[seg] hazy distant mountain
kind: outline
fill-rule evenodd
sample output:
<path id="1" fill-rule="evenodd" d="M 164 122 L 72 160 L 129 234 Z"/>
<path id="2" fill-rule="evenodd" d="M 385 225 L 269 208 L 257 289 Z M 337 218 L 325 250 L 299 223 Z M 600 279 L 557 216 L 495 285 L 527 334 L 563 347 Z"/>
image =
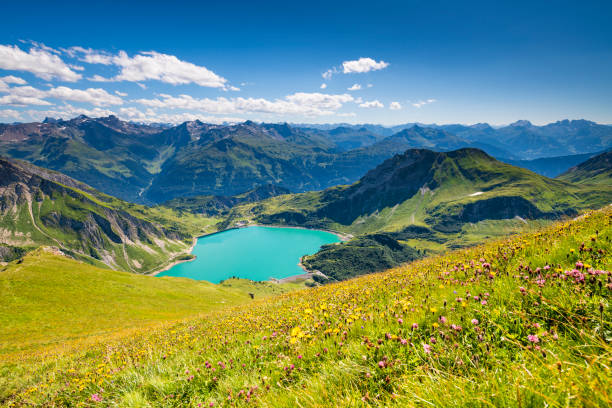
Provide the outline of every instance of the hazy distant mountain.
<path id="1" fill-rule="evenodd" d="M 516 166 L 525 168 L 542 175 L 552 178 L 556 177 L 568 170 L 570 167 L 575 166 L 594 156 L 594 153 L 554 157 L 550 157 L 527 160 L 515 160 L 500 158 L 500 160 Z"/>
<path id="2" fill-rule="evenodd" d="M 408 123 L 391 127 L 370 124 L 356 125 L 316 125 L 258 124 L 250 121 L 233 125 L 216 125 L 193 121 L 174 126 L 162 125 L 145 125 L 122 121 L 115 117 L 95 118 L 80 116 L 71 120 L 46 119 L 43 123 L 0 124 L 0 154 L 25 160 L 72 176 L 104 192 L 133 202 L 150 203 L 164 202 L 176 197 L 202 195 L 232 196 L 265 184 L 277 185 L 296 192 L 321 189 L 340 184 L 350 184 L 387 159 L 410 148 L 426 148 L 439 151 L 447 151 L 465 147 L 479 148 L 492 155 L 546 174 L 559 173 L 576 164 L 572 158 L 537 162 L 518 162 L 526 159 L 598 152 L 612 147 L 612 127 L 582 120 L 557 122 L 544 126 L 535 126 L 527 121 L 520 121 L 505 127 L 495 128 L 486 124 L 467 125 L 424 125 Z"/>
<path id="3" fill-rule="evenodd" d="M 509 157 L 516 159 L 530 159 L 600 152 L 612 147 L 612 127 L 584 120 L 563 120 L 543 126 L 536 126 L 525 120 L 521 120 L 507 126 L 495 129 L 483 127 L 466 127 L 462 129 L 454 129 L 457 135 L 472 141 L 484 142 L 512 152 L 517 157 Z"/>
<path id="4" fill-rule="evenodd" d="M 558 177 L 561 181 L 562 180 L 578 183 L 595 184 L 608 185 L 612 186 L 612 151 L 608 151 L 593 157 L 588 160 L 573 167 Z"/>

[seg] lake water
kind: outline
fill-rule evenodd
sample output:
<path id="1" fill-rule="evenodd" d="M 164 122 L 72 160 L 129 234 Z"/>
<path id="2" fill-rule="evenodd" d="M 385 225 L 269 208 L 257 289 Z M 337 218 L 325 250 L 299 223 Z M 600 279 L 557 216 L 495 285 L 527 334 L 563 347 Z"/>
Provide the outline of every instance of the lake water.
<path id="1" fill-rule="evenodd" d="M 300 258 L 304 255 L 314 254 L 322 245 L 339 242 L 339 238 L 334 234 L 324 231 L 288 228 L 263 227 L 250 227 L 230 230 L 199 238 L 192 252 L 197 258 L 193 261 L 178 264 L 166 271 L 162 272 L 157 276 L 170 276 L 185 277 L 217 283 L 233 276 L 259 281 L 265 281 L 272 277 L 278 279 L 300 274 L 305 272 L 298 266 Z"/>

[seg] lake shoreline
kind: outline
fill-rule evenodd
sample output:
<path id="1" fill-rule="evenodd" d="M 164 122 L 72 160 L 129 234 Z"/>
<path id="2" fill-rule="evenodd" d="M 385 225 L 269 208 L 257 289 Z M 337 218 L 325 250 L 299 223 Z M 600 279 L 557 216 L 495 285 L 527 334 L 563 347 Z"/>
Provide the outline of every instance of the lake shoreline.
<path id="1" fill-rule="evenodd" d="M 344 234 L 336 231 L 303 227 L 299 226 L 276 225 L 258 224 L 248 224 L 243 226 L 237 226 L 197 236 L 193 238 L 192 243 L 186 254 L 191 254 L 197 243 L 198 239 L 214 235 L 233 230 L 254 227 L 286 228 L 293 229 L 297 229 L 326 232 L 336 235 L 342 243 L 354 237 L 350 234 Z M 292 275 L 287 277 L 278 279 L 274 278 L 270 278 L 261 282 L 269 282 L 280 283 L 289 282 L 302 279 L 307 279 L 312 276 L 305 277 L 306 275 L 314 275 L 303 266 L 301 257 L 298 266 L 306 272 L 303 274 Z M 181 263 L 196 261 L 197 255 L 190 259 L 180 260 L 174 261 L 165 266 L 151 272 L 145 273 L 146 276 L 156 276 L 162 272 L 166 271 Z"/>

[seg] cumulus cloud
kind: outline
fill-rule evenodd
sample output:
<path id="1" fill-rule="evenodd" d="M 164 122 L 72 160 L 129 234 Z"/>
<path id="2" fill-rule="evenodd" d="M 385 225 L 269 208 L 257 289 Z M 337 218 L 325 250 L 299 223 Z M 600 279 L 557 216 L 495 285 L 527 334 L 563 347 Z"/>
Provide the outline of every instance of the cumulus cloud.
<path id="1" fill-rule="evenodd" d="M 372 71 L 379 70 L 386 68 L 390 64 L 382 60 L 378 62 L 371 58 L 362 57 L 357 60 L 345 61 L 342 64 L 343 69 L 343 73 L 364 73 Z"/>
<path id="2" fill-rule="evenodd" d="M 35 97 L 30 96 L 10 95 L 11 94 L 0 97 L 0 105 L 17 106 L 28 106 L 33 105 L 44 106 L 48 106 L 52 105 L 51 103 L 42 99 Z"/>
<path id="3" fill-rule="evenodd" d="M 360 107 L 365 108 L 383 108 L 384 106 L 381 102 L 377 100 L 372 100 L 374 101 L 367 101 L 360 104 L 359 105 Z"/>
<path id="4" fill-rule="evenodd" d="M 325 89 L 327 88 L 327 84 L 326 83 L 322 83 L 320 87 L 320 89 Z"/>
<path id="5" fill-rule="evenodd" d="M 8 76 L 0 77 L 0 81 L 5 82 L 3 83 L 10 84 L 24 85 L 27 83 L 24 79 L 14 76 L 10 75 Z"/>
<path id="6" fill-rule="evenodd" d="M 84 90 L 68 88 L 68 87 L 61 86 L 59 87 L 55 87 L 45 92 L 48 97 L 64 100 L 89 103 L 96 106 L 120 105 L 124 103 L 121 97 L 113 95 L 100 88 L 88 88 Z"/>
<path id="7" fill-rule="evenodd" d="M 208 98 L 195 98 L 189 95 L 172 96 L 164 94 L 159 95 L 159 98 L 151 99 L 139 99 L 134 101 L 145 106 L 156 108 L 193 110 L 215 114 L 259 113 L 278 114 L 295 114 L 311 116 L 329 115 L 333 114 L 342 107 L 345 103 L 354 101 L 353 96 L 346 94 L 300 93 L 294 93 L 282 99 L 269 100 L 264 98 L 229 98 L 219 97 L 214 99 Z"/>
<path id="8" fill-rule="evenodd" d="M 400 103 L 396 101 L 394 101 L 390 103 L 389 108 L 392 110 L 398 110 L 402 109 L 402 107 Z"/>
<path id="9" fill-rule="evenodd" d="M 346 89 L 349 91 L 355 91 L 363 89 L 361 88 L 363 87 L 359 84 L 355 84 L 350 87 Z"/>
<path id="10" fill-rule="evenodd" d="M 0 89 L 0 93 L 9 93 L 0 98 L 0 104 L 7 105 L 21 106 L 32 105 L 51 105 L 50 101 L 44 100 L 47 98 L 52 98 L 64 101 L 69 101 L 89 103 L 95 106 L 122 105 L 124 101 L 118 96 L 113 95 L 100 88 L 75 89 L 63 86 L 53 87 L 47 90 L 43 90 L 29 86 L 20 86 L 6 89 Z"/>
<path id="11" fill-rule="evenodd" d="M 383 69 L 390 65 L 389 63 L 384 61 L 375 61 L 374 59 L 366 57 L 362 57 L 357 60 L 351 60 L 342 62 L 342 67 L 333 67 L 324 72 L 321 76 L 326 80 L 331 80 L 332 76 L 339 73 L 347 74 L 356 73 L 365 73 Z M 372 84 L 368 84 L 367 87 L 372 87 Z"/>
<path id="12" fill-rule="evenodd" d="M 17 46 L 5 45 L 0 45 L 0 69 L 30 72 L 36 76 L 46 80 L 57 79 L 69 82 L 74 82 L 81 79 L 82 75 L 78 74 L 72 69 L 57 55 L 49 50 L 48 47 L 44 48 L 33 46 L 28 52 L 24 51 Z"/>
<path id="13" fill-rule="evenodd" d="M 175 85 L 193 83 L 204 87 L 221 88 L 236 91 L 240 89 L 227 84 L 227 80 L 205 67 L 181 60 L 175 56 L 152 51 L 142 52 L 130 57 L 124 50 L 115 55 L 82 47 L 71 47 L 65 51 L 84 62 L 92 64 L 112 65 L 120 68 L 119 74 L 108 79 L 97 74 L 88 79 L 99 82 L 122 81 L 138 82 L 148 80 L 156 80 Z"/>
<path id="14" fill-rule="evenodd" d="M 436 102 L 436 99 L 429 99 L 425 100 L 421 100 L 417 102 L 412 103 L 413 106 L 417 108 L 421 108 L 422 106 Z"/>
<path id="15" fill-rule="evenodd" d="M 2 109 L 4 110 L 0 110 L 0 119 L 4 120 L 13 121 L 20 120 L 21 118 L 21 114 L 19 111 L 11 109 Z"/>
<path id="16" fill-rule="evenodd" d="M 125 120 L 148 123 L 170 123 L 175 124 L 184 122 L 198 120 L 208 123 L 213 123 L 217 124 L 224 123 L 235 123 L 244 121 L 244 118 L 231 117 L 201 116 L 203 115 L 188 112 L 176 113 L 160 113 L 150 109 L 143 111 L 133 107 L 121 108 L 115 115 Z"/>
<path id="17" fill-rule="evenodd" d="M 329 80 L 331 79 L 333 75 L 337 73 L 337 68 L 334 67 L 334 68 L 329 69 L 322 74 L 322 76 L 325 80 Z"/>
<path id="18" fill-rule="evenodd" d="M 121 97 L 125 97 L 129 95 L 128 94 L 124 92 L 121 92 L 117 90 L 116 89 L 115 94 Z"/>

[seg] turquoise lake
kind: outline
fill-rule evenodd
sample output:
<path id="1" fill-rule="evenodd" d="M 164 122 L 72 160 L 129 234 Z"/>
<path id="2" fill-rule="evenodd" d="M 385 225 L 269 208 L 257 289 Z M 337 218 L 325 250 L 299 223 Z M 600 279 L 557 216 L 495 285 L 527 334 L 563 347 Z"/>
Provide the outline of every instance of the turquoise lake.
<path id="1" fill-rule="evenodd" d="M 169 276 L 184 277 L 216 283 L 234 276 L 259 281 L 263 281 L 273 278 L 283 278 L 304 273 L 298 264 L 303 255 L 315 254 L 322 245 L 339 242 L 339 238 L 334 234 L 323 231 L 292 228 L 281 228 L 256 226 L 230 230 L 199 238 L 192 252 L 197 258 L 193 261 L 178 264 L 166 271 L 162 272 L 157 276 Z"/>

